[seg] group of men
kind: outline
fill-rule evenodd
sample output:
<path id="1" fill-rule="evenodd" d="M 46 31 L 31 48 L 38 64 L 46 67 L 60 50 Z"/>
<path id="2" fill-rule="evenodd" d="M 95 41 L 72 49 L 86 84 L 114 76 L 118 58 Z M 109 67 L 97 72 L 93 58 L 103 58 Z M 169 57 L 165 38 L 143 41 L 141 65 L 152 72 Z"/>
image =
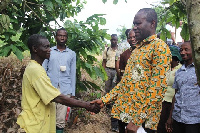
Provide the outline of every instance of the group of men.
<path id="1" fill-rule="evenodd" d="M 116 74 L 115 66 L 116 65 L 108 62 L 117 60 L 114 58 L 104 58 L 103 65 L 108 75 L 109 81 L 106 82 L 106 90 L 107 94 L 100 99 L 97 99 L 91 102 L 84 102 L 70 97 L 75 94 L 75 87 L 74 82 L 75 76 L 73 76 L 74 68 L 70 65 L 76 62 L 76 54 L 65 46 L 67 38 L 67 32 L 63 29 L 57 31 L 56 36 L 57 46 L 50 49 L 49 41 L 45 37 L 36 34 L 29 37 L 28 41 L 28 45 L 31 55 L 31 60 L 26 69 L 23 76 L 22 91 L 22 111 L 19 116 L 17 122 L 25 132 L 36 132 L 49 133 L 62 132 L 64 127 L 62 122 L 56 125 L 55 110 L 59 108 L 58 104 L 56 109 L 54 102 L 68 106 L 81 107 L 93 112 L 98 113 L 103 106 L 114 102 L 111 113 L 112 118 L 118 121 L 119 133 L 125 133 L 126 130 L 129 133 L 136 133 L 138 129 L 144 129 L 145 132 L 150 133 L 155 133 L 158 125 L 162 108 L 162 102 L 167 86 L 170 70 L 171 72 L 171 62 L 172 58 L 170 50 L 167 44 L 156 36 L 157 16 L 156 12 L 152 9 L 148 8 L 143 8 L 138 11 L 133 20 L 134 27 L 129 33 L 128 37 L 134 45 L 128 52 L 130 56 L 124 70 L 121 68 L 119 72 L 124 75 L 118 74 L 119 82 L 117 85 L 111 84 L 112 80 L 111 78 Z M 176 127 L 173 128 L 174 133 L 178 133 L 182 130 L 187 133 L 183 128 L 185 125 L 195 125 L 187 127 L 187 131 L 195 129 L 196 130 L 200 119 L 191 115 L 195 111 L 195 116 L 199 114 L 195 107 L 199 107 L 200 96 L 199 93 L 200 91 L 196 81 L 196 76 L 194 72 L 194 65 L 192 61 L 191 47 L 189 42 L 181 46 L 181 55 L 185 63 L 176 73 L 174 87 L 177 91 L 174 102 L 174 109 L 171 113 L 167 122 L 167 129 L 172 130 L 171 126 L 173 117 Z M 105 56 L 116 54 L 117 46 L 117 35 L 111 35 L 111 47 L 105 50 L 104 55 Z M 187 89 L 193 93 L 196 99 L 192 99 L 193 95 L 187 93 Z M 186 74 L 188 78 L 183 78 Z M 192 82 L 188 79 L 192 77 Z M 189 108 L 184 105 L 190 105 Z M 64 115 L 66 109 L 63 109 Z M 183 117 L 182 110 L 185 113 Z M 66 75 L 67 79 L 63 79 Z M 190 89 L 186 87 L 191 86 Z M 186 97 L 189 99 L 184 99 Z"/>

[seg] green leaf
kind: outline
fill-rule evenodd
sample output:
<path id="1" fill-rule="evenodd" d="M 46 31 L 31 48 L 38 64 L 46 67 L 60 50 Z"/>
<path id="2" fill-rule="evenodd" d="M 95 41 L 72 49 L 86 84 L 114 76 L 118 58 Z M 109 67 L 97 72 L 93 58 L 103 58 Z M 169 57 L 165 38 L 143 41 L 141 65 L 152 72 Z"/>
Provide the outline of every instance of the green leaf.
<path id="1" fill-rule="evenodd" d="M 108 0 L 103 0 L 101 1 L 105 4 L 107 1 Z"/>
<path id="2" fill-rule="evenodd" d="M 60 0 L 54 0 L 60 5 L 62 5 L 62 1 Z"/>
<path id="3" fill-rule="evenodd" d="M 186 41 L 188 41 L 190 37 L 189 34 L 189 29 L 188 24 L 184 24 L 182 29 L 181 33 L 180 33 L 182 38 Z"/>
<path id="4" fill-rule="evenodd" d="M 116 5 L 118 2 L 118 0 L 114 0 L 113 3 L 114 4 Z"/>
<path id="5" fill-rule="evenodd" d="M 106 23 L 106 19 L 101 17 L 100 19 L 100 23 L 101 25 L 105 25 Z"/>
<path id="6" fill-rule="evenodd" d="M 22 53 L 15 45 L 11 45 L 12 50 L 15 55 L 16 55 L 18 59 L 22 60 L 24 58 Z"/>
<path id="7" fill-rule="evenodd" d="M 49 11 L 52 11 L 53 9 L 53 5 L 51 1 L 47 0 L 45 0 L 44 3 Z"/>
<path id="8" fill-rule="evenodd" d="M 76 4 L 77 6 L 80 2 L 80 0 L 77 0 Z"/>
<path id="9" fill-rule="evenodd" d="M 100 90 L 100 87 L 93 83 L 89 81 L 86 82 L 90 85 L 90 86 L 96 90 Z"/>
<path id="10" fill-rule="evenodd" d="M 0 48 L 0 55 L 2 56 L 6 56 L 6 57 L 10 55 L 12 49 L 11 49 L 10 45 L 7 44 L 1 47 Z"/>
<path id="11" fill-rule="evenodd" d="M 174 0 L 169 0 L 169 3 L 171 6 L 174 2 Z"/>

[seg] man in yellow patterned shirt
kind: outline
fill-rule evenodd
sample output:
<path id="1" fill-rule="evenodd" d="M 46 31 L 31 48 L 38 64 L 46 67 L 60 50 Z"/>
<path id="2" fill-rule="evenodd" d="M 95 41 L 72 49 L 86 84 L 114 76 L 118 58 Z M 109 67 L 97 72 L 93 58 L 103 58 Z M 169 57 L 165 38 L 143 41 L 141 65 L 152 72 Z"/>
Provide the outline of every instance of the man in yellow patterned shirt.
<path id="1" fill-rule="evenodd" d="M 126 66 L 124 74 L 120 82 L 108 93 L 100 99 L 93 101 L 93 103 L 98 103 L 101 107 L 105 104 L 115 101 L 111 113 L 113 118 L 119 119 L 119 129 L 120 133 L 125 132 L 125 126 L 128 132 L 136 132 L 140 126 L 143 126 L 147 133 L 155 133 L 159 121 L 162 104 L 162 100 L 167 87 L 167 81 L 169 73 L 170 67 L 171 55 L 170 50 L 165 42 L 157 38 L 155 33 L 157 24 L 157 16 L 156 12 L 152 9 L 148 8 L 144 8 L 139 10 L 135 16 L 133 21 L 134 27 L 133 29 L 135 33 L 136 39 L 138 42 L 129 59 Z"/>

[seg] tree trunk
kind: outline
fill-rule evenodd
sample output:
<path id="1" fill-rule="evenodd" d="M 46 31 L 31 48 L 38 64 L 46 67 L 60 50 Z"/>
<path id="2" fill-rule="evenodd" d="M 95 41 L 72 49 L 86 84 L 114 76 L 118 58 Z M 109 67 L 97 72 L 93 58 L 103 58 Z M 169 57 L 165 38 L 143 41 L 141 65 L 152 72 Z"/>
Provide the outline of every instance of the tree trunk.
<path id="1" fill-rule="evenodd" d="M 192 44 L 193 59 L 195 66 L 196 75 L 197 75 L 198 84 L 200 87 L 200 0 L 186 0 L 186 4 L 188 19 L 188 23 L 190 35 L 191 44 Z"/>

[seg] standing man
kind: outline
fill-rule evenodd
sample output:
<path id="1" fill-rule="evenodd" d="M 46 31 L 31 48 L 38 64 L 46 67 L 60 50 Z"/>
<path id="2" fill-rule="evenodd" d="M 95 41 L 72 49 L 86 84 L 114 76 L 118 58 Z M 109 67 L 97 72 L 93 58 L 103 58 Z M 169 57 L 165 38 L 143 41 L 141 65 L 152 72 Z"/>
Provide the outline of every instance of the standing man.
<path id="1" fill-rule="evenodd" d="M 45 69 L 47 73 L 47 74 L 51 81 L 53 86 L 56 88 L 58 88 L 62 94 L 68 96 L 68 97 L 75 96 L 76 70 L 76 53 L 70 49 L 66 46 L 67 38 L 67 31 L 63 28 L 57 30 L 55 38 L 57 45 L 51 48 L 51 54 L 49 59 L 44 61 L 43 66 Z M 67 106 L 57 103 L 56 106 L 56 124 L 57 132 L 62 133 L 65 126 L 65 121 L 67 110 Z"/>
<path id="2" fill-rule="evenodd" d="M 112 101 L 116 101 L 113 106 L 111 114 L 113 118 L 119 119 L 119 129 L 120 133 L 125 133 L 125 125 L 127 130 L 127 131 L 132 133 L 137 131 L 140 126 L 143 126 L 147 133 L 155 133 L 159 121 L 162 104 L 162 100 L 167 87 L 167 81 L 170 69 L 171 54 L 170 50 L 165 42 L 157 38 L 155 33 L 157 24 L 157 15 L 154 9 L 148 8 L 144 8 L 139 10 L 135 16 L 133 21 L 134 27 L 133 29 L 135 33 L 137 43 L 135 48 L 132 53 L 127 63 L 124 74 L 120 82 L 108 93 L 100 99 L 95 100 L 91 103 L 98 103 L 102 108 L 104 104 L 107 104 Z"/>
<path id="3" fill-rule="evenodd" d="M 49 58 L 51 49 L 50 48 L 50 44 L 48 40 L 44 37 L 40 35 L 35 34 L 30 36 L 27 43 L 30 50 L 31 58 L 30 62 L 27 66 L 23 75 L 22 88 L 22 102 L 21 100 L 22 111 L 19 115 L 17 119 L 17 124 L 19 124 L 21 129 L 28 133 L 56 133 L 56 127 L 55 104 L 54 102 L 62 104 L 68 106 L 85 108 L 90 111 L 97 113 L 101 110 L 98 104 L 90 104 L 89 102 L 85 102 L 71 98 L 61 94 L 59 90 L 52 86 L 52 83 L 47 75 L 45 69 L 41 66 L 44 60 Z"/>
<path id="4" fill-rule="evenodd" d="M 109 93 L 112 88 L 116 85 L 113 81 L 116 74 L 115 65 L 115 58 L 118 46 L 117 47 L 118 38 L 116 34 L 112 34 L 111 37 L 111 47 L 108 47 L 108 48 L 104 50 L 103 55 L 103 62 L 102 64 L 107 74 L 108 78 L 108 79 L 105 83 L 105 89 L 106 93 Z M 111 130 L 116 131 L 118 131 L 118 121 L 116 119 L 112 118 L 111 119 Z"/>
<path id="5" fill-rule="evenodd" d="M 136 47 L 135 44 L 136 46 L 136 39 L 135 34 L 133 30 L 130 30 L 127 37 L 127 41 L 128 41 L 131 47 L 125 51 L 120 55 L 119 66 L 119 72 L 121 73 L 117 74 L 121 76 L 118 76 L 118 81 L 120 81 L 124 73 L 127 62 L 132 52 Z"/>
<path id="6" fill-rule="evenodd" d="M 189 41 L 187 41 L 182 44 L 180 49 L 180 53 L 184 62 L 184 63 L 180 69 L 178 69 L 175 75 L 175 79 L 174 82 L 173 87 L 175 90 L 175 95 L 173 99 L 171 112 L 166 124 L 166 129 L 168 132 L 177 133 L 199 133 L 200 131 L 200 110 L 199 112 L 200 106 L 200 88 L 197 83 L 197 77 L 195 73 L 195 67 L 193 62 L 191 45 Z"/>
<path id="7" fill-rule="evenodd" d="M 104 50 L 103 55 L 103 62 L 102 64 L 107 74 L 108 78 L 108 79 L 105 83 L 105 90 L 107 94 L 115 85 L 113 82 L 113 80 L 115 76 L 116 73 L 115 68 L 115 56 L 117 51 L 118 45 L 117 47 L 118 38 L 116 34 L 112 34 L 111 37 L 111 47 L 108 47 L 108 48 Z"/>

